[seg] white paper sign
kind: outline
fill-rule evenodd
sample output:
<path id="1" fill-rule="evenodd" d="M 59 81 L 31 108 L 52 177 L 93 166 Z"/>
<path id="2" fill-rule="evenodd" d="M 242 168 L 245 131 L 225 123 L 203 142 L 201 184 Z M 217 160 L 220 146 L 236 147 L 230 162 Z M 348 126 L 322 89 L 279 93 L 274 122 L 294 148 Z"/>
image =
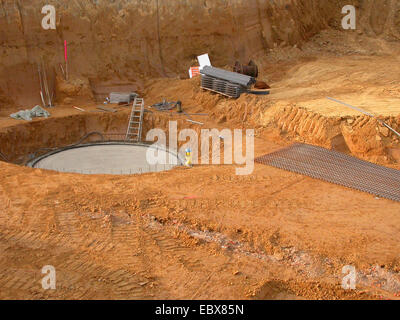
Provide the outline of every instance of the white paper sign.
<path id="1" fill-rule="evenodd" d="M 204 54 L 197 57 L 200 67 L 200 71 L 204 66 L 211 66 L 211 64 L 208 54 Z"/>

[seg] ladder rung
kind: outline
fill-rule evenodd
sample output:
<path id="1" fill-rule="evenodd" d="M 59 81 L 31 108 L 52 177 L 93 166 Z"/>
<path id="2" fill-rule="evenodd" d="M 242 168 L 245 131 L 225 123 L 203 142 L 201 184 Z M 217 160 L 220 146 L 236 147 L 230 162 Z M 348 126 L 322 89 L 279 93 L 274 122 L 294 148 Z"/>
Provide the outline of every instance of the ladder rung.
<path id="1" fill-rule="evenodd" d="M 128 128 L 126 136 L 126 139 L 132 141 L 140 141 L 141 132 L 142 130 L 142 126 L 144 107 L 144 100 L 145 99 L 136 97 L 132 105 L 131 115 L 130 116 Z"/>

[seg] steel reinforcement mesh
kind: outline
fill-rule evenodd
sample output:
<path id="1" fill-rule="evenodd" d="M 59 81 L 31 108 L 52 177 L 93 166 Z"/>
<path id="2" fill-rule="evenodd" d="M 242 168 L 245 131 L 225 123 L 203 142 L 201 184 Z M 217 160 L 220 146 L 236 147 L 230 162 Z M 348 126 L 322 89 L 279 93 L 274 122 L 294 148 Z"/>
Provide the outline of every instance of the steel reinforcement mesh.
<path id="1" fill-rule="evenodd" d="M 221 93 L 233 98 L 239 98 L 241 94 L 242 93 L 246 91 L 245 88 L 239 85 L 223 80 L 210 77 L 211 76 L 202 75 L 201 86 L 205 89 L 207 89 Z"/>
<path id="2" fill-rule="evenodd" d="M 255 159 L 256 162 L 319 179 L 332 183 L 351 188 L 396 201 L 400 201 L 400 170 L 393 169 L 381 166 L 346 155 L 338 152 L 315 146 L 304 144 L 295 144 L 270 154 L 265 155 Z"/>

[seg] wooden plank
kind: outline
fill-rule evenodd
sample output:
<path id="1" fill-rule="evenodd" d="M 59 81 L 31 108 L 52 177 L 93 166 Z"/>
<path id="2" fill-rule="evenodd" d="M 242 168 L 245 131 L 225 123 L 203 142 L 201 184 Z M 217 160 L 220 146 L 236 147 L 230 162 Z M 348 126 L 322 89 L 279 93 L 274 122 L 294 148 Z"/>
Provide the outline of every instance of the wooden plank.
<path id="1" fill-rule="evenodd" d="M 201 125 L 205 124 L 200 122 L 199 122 L 187 119 L 185 120 L 187 121 L 195 124 Z"/>
<path id="2" fill-rule="evenodd" d="M 200 113 L 186 113 L 185 115 L 182 111 L 181 113 L 175 112 L 175 114 L 183 115 L 194 116 L 207 116 L 210 114 Z"/>

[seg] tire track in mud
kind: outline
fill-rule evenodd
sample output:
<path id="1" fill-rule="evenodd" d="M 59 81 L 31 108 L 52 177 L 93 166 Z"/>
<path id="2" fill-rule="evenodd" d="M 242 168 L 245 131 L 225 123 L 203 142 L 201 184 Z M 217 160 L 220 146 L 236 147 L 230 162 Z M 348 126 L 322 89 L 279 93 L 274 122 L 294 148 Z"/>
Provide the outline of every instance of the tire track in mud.
<path id="1" fill-rule="evenodd" d="M 145 259 L 141 254 L 137 254 L 137 250 L 140 246 L 138 239 L 139 228 L 137 223 L 117 217 L 110 216 L 106 216 L 101 219 L 97 218 L 97 224 L 102 223 L 101 226 L 106 228 L 103 232 L 102 238 L 99 239 L 97 234 L 86 239 L 87 251 L 95 255 L 99 255 L 97 261 L 104 260 L 100 263 L 85 262 L 85 256 L 79 256 L 65 263 L 62 267 L 68 273 L 72 272 L 76 275 L 73 282 L 77 286 L 81 285 L 83 277 L 90 275 L 99 281 L 87 286 L 87 291 L 83 293 L 82 298 L 86 298 L 93 295 L 91 288 L 105 285 L 110 293 L 110 297 L 115 297 L 127 299 L 150 299 L 153 295 L 149 289 L 145 285 L 150 282 L 148 279 L 151 271 L 144 263 Z M 67 216 L 60 225 L 61 231 L 76 239 L 82 239 L 82 237 L 77 229 L 78 219 Z"/>
<path id="2" fill-rule="evenodd" d="M 178 286 L 184 286 L 187 291 L 199 287 L 202 283 L 210 281 L 214 270 L 204 264 L 192 247 L 185 244 L 180 236 L 176 236 L 175 231 L 186 233 L 192 238 L 216 243 L 228 253 L 251 257 L 269 264 L 285 264 L 300 271 L 302 277 L 318 280 L 324 271 L 314 264 L 314 259 L 306 254 L 292 248 L 288 255 L 290 259 L 285 262 L 252 250 L 247 244 L 232 240 L 222 234 L 206 233 L 167 221 L 161 223 L 151 215 L 142 216 L 138 215 L 128 218 L 110 215 L 94 216 L 90 214 L 61 212 L 55 214 L 56 229 L 49 233 L 45 230 L 11 229 L 0 225 L 0 253 L 5 258 L 0 261 L 0 288 L 13 297 L 35 298 L 74 299 L 138 299 L 169 298 L 177 294 L 168 285 L 172 279 L 180 279 Z M 56 266 L 57 275 L 57 290 L 45 293 L 41 287 L 41 268 L 48 264 Z M 82 225 L 96 229 L 84 232 Z M 162 278 L 166 271 L 170 276 Z"/>
<path id="3" fill-rule="evenodd" d="M 17 268 L 15 272 L 8 272 L 6 267 L 12 259 L 4 254 L 6 250 L 13 250 L 23 257 L 32 257 L 41 280 L 40 271 L 42 266 L 49 264 L 56 266 L 57 278 L 57 286 L 71 298 L 82 298 L 99 297 L 98 291 L 103 292 L 114 292 L 109 296 L 100 296 L 104 298 L 119 297 L 133 299 L 146 299 L 152 296 L 143 285 L 149 281 L 140 274 L 149 273 L 151 270 L 143 270 L 138 275 L 135 271 L 127 270 L 127 265 L 132 269 L 136 268 L 135 261 L 129 261 L 128 256 L 133 252 L 131 247 L 132 242 L 127 243 L 125 239 L 135 239 L 136 229 L 132 229 L 131 232 L 123 231 L 122 236 L 113 239 L 120 244 L 116 246 L 110 243 L 110 238 L 106 236 L 101 239 L 96 239 L 100 233 L 92 236 L 88 233 L 84 235 L 80 227 L 80 220 L 78 215 L 73 213 L 60 213 L 55 215 L 57 234 L 53 235 L 25 230 L 9 229 L 0 228 L 0 243 L 6 247 L 1 254 L 7 259 L 2 259 L 4 267 L 0 277 L 0 288 L 12 289 L 12 292 L 17 292 L 21 289 L 40 290 L 40 283 L 33 281 L 31 276 L 27 275 Z M 107 260 L 107 256 L 115 259 L 111 268 L 95 260 Z M 51 249 L 51 255 L 45 255 L 37 259 L 37 253 L 46 249 Z M 96 259 L 90 259 L 93 252 L 99 255 Z M 50 296 L 58 297 L 57 290 Z M 81 248 L 80 252 L 76 253 Z"/>
<path id="4" fill-rule="evenodd" d="M 155 227 L 152 223 L 146 230 L 147 230 L 151 240 L 155 242 L 162 255 L 167 255 L 173 258 L 173 261 L 177 261 L 178 263 L 182 265 L 187 272 L 194 272 L 199 271 L 204 269 L 204 266 L 199 259 L 193 259 L 191 256 L 191 252 L 193 249 L 182 245 L 178 239 L 171 238 L 171 235 L 165 231 Z"/>
<path id="5" fill-rule="evenodd" d="M 294 247 L 282 247 L 283 256 L 278 258 L 256 250 L 247 243 L 234 240 L 223 234 L 218 232 L 202 231 L 192 229 L 184 224 L 173 224 L 169 221 L 163 222 L 159 222 L 155 217 L 149 216 L 152 221 L 151 225 L 156 229 L 162 229 L 167 227 L 176 229 L 189 235 L 190 237 L 204 241 L 208 243 L 217 243 L 221 249 L 230 251 L 241 256 L 247 256 L 262 261 L 282 267 L 286 267 L 293 268 L 298 275 L 308 281 L 317 281 L 323 278 L 327 280 L 326 284 L 333 283 L 341 283 L 341 278 L 340 274 L 331 273 L 330 267 L 334 265 L 334 261 L 325 256 L 323 263 L 317 258 L 304 251 L 298 249 Z M 400 274 L 389 270 L 385 270 L 379 266 L 375 265 L 368 269 L 357 271 L 357 277 L 358 281 L 357 286 L 366 289 L 375 290 L 376 292 L 387 296 L 393 294 L 396 298 L 400 292 Z"/>
<path id="6" fill-rule="evenodd" d="M 2 290 L 7 289 L 17 293 L 17 292 L 21 293 L 21 291 L 26 293 L 30 293 L 40 288 L 40 283 L 39 281 L 40 273 L 38 270 L 34 270 L 19 268 L 7 268 L 2 264 L 0 264 L 1 269 L 2 268 L 5 267 L 7 271 L 7 273 L 2 273 L 0 276 L 0 287 Z"/>
<path id="7" fill-rule="evenodd" d="M 137 216 L 134 224 L 127 228 L 121 233 L 125 239 L 130 238 L 135 240 L 127 243 L 131 244 L 136 243 L 138 248 L 135 253 L 136 258 L 140 258 L 143 269 L 142 275 L 144 276 L 157 287 L 158 298 L 162 297 L 167 299 L 174 296 L 170 291 L 168 284 L 164 285 L 164 279 L 159 275 L 163 275 L 167 269 L 170 273 L 174 274 L 173 278 L 179 279 L 186 278 L 192 279 L 199 276 L 198 272 L 204 271 L 207 268 L 202 264 L 200 260 L 193 257 L 193 249 L 183 244 L 182 240 L 176 237 L 168 230 L 155 227 L 152 220 L 149 220 L 147 217 Z M 122 253 L 122 259 L 126 258 L 126 252 L 118 250 L 118 258 Z M 132 253 L 132 246 L 128 252 Z"/>
<path id="8" fill-rule="evenodd" d="M 13 294 L 13 296 L 32 297 L 41 287 L 40 283 L 41 275 L 41 268 L 47 264 L 47 259 L 44 255 L 44 248 L 41 235 L 35 232 L 18 230 L 11 230 L 0 227 L 0 254 L 2 258 L 0 261 L 0 286 L 1 290 L 7 290 Z"/>
<path id="9" fill-rule="evenodd" d="M 136 274 L 120 265 L 119 268 L 114 265 L 111 267 L 105 264 L 95 263 L 88 261 L 85 253 L 78 253 L 70 258 L 58 267 L 64 274 L 63 279 L 65 283 L 65 287 L 69 287 L 75 290 L 73 297 L 89 299 L 98 296 L 100 291 L 103 298 L 143 299 L 149 299 L 151 296 L 146 288 L 141 285 L 146 280 L 141 276 Z"/>
<path id="10" fill-rule="evenodd" d="M 27 263 L 14 263 L 19 267 L 0 273 L 0 288 L 7 290 L 15 297 L 33 297 L 81 299 L 119 298 L 124 299 L 152 299 L 155 293 L 151 282 L 157 281 L 157 293 L 164 294 L 169 291 L 158 280 L 157 276 L 159 271 L 171 265 L 184 267 L 177 270 L 186 281 L 202 281 L 201 271 L 204 271 L 204 280 L 211 275 L 210 270 L 192 255 L 193 249 L 182 244 L 182 240 L 175 239 L 169 225 L 164 225 L 151 218 L 139 217 L 135 219 L 114 221 L 111 232 L 112 247 L 108 247 L 111 238 L 107 235 L 96 239 L 88 233 L 86 245 L 82 244 L 81 251 L 76 241 L 82 236 L 76 236 L 77 231 L 78 215 L 66 214 L 62 213 L 56 218 L 61 232 L 54 236 L 41 233 L 21 230 L 0 229 L 0 250 L 6 259 L 2 259 L 0 266 L 1 270 L 7 270 L 13 257 L 22 257 Z M 203 235 L 200 231 L 180 229 L 194 238 L 202 238 L 207 241 L 217 241 L 224 248 L 232 247 L 237 254 L 249 255 L 262 260 L 266 258 L 247 251 L 241 244 L 232 241 L 222 235 Z M 42 266 L 49 264 L 54 265 L 57 271 L 57 290 L 45 293 L 41 288 L 41 280 L 43 276 L 40 272 Z M 74 234 L 77 239 L 70 241 Z M 48 255 L 53 256 L 50 262 Z M 27 270 L 26 264 L 31 264 Z"/>
<path id="11" fill-rule="evenodd" d="M 111 218 L 111 225 L 112 242 L 116 246 L 113 252 L 120 265 L 125 267 L 123 269 L 119 269 L 109 276 L 116 286 L 115 293 L 121 296 L 131 299 L 151 299 L 154 295 L 151 288 L 145 286 L 152 281 L 152 269 L 148 257 L 146 256 L 143 248 L 144 246 L 142 239 L 142 228 L 140 218 L 132 219 L 120 219 Z"/>
<path id="12" fill-rule="evenodd" d="M 175 261 L 175 265 L 183 267 L 186 272 L 190 273 L 202 270 L 207 270 L 207 266 L 202 263 L 202 261 L 193 257 L 193 248 L 185 244 L 182 239 L 180 239 L 176 233 L 176 230 L 172 230 L 163 228 L 154 216 L 147 214 L 140 217 L 142 224 L 141 232 L 142 246 L 145 249 L 152 248 L 151 252 L 147 251 L 145 254 L 149 256 L 154 256 L 154 254 L 157 250 L 158 255 L 164 255 L 171 258 L 170 261 Z M 156 199 L 148 203 L 142 210 L 146 211 L 146 209 L 156 209 L 160 204 Z M 162 264 L 164 261 L 160 260 Z"/>
<path id="13" fill-rule="evenodd" d="M 101 270 L 103 267 L 91 262 L 87 261 L 88 256 L 72 253 L 81 247 L 86 245 L 85 251 L 94 251 L 103 255 L 108 253 L 113 248 L 108 238 L 98 239 L 82 232 L 80 228 L 80 220 L 78 215 L 74 213 L 57 213 L 55 216 L 57 234 L 53 235 L 46 234 L 42 232 L 34 232 L 29 230 L 13 229 L 7 229 L 1 228 L 0 239 L 1 243 L 5 244 L 6 250 L 11 248 L 16 250 L 22 256 L 31 256 L 42 249 L 53 246 L 62 252 L 54 252 L 55 259 L 51 259 L 56 267 L 57 272 L 61 272 L 65 277 L 65 282 L 62 276 L 59 281 L 60 288 L 79 287 L 82 279 L 101 276 L 106 277 L 111 286 L 116 285 L 117 296 L 130 296 L 135 299 L 138 298 L 146 298 L 149 296 L 139 283 L 143 281 L 142 277 L 133 282 L 130 273 L 120 277 L 118 272 L 106 269 Z M 40 288 L 37 283 L 31 282 L 32 278 L 21 272 L 18 268 L 16 272 L 6 272 L 7 268 L 3 267 L 4 273 L 0 274 L 0 287 L 14 290 Z M 92 296 L 96 293 L 91 290 L 86 289 L 85 293 L 79 292 L 71 293 L 71 297 L 86 297 Z M 41 259 L 36 259 L 35 263 L 42 266 L 48 264 L 45 256 Z M 60 262 L 59 255 L 63 256 L 63 251 L 71 252 L 71 260 L 67 257 Z M 120 260 L 120 266 L 124 266 L 126 259 Z M 2 259 L 6 265 L 10 262 L 9 259 Z M 3 249 L 3 258 L 6 256 Z M 121 248 L 119 245 L 116 251 Z M 131 239 L 136 238 L 132 235 Z"/>

